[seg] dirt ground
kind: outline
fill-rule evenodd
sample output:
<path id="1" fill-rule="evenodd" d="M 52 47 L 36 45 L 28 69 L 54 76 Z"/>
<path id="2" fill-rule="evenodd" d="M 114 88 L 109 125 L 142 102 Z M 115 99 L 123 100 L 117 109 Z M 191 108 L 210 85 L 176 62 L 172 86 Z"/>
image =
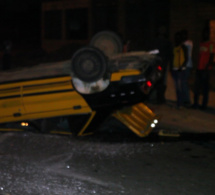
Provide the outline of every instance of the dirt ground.
<path id="1" fill-rule="evenodd" d="M 180 132 L 206 133 L 215 133 L 215 91 L 210 91 L 209 103 L 208 106 L 209 108 L 205 111 L 188 108 L 176 109 L 176 99 L 175 90 L 173 82 L 173 80 L 170 74 L 168 74 L 167 85 L 166 96 L 167 102 L 166 104 L 158 105 L 149 103 L 148 105 L 155 113 L 160 115 L 162 116 L 159 125 L 160 128 L 167 128 L 174 129 Z M 193 96 L 192 90 L 190 90 L 190 93 L 191 101 Z"/>
<path id="2" fill-rule="evenodd" d="M 0 195 L 90 195 L 94 194 L 103 195 L 173 195 L 179 195 L 183 194 L 192 195 L 213 195 L 215 190 L 214 183 L 215 177 L 213 173 L 215 169 L 215 146 L 214 139 L 210 136 L 201 135 L 197 136 L 193 135 L 167 139 L 153 135 L 143 139 L 128 134 L 120 133 L 119 134 L 111 133 L 101 136 L 86 137 L 81 139 L 77 139 L 73 137 L 19 132 L 21 133 L 0 133 Z"/>
<path id="3" fill-rule="evenodd" d="M 167 85 L 166 96 L 167 100 L 175 101 L 176 99 L 176 95 L 174 85 L 173 79 L 170 74 L 169 72 L 167 79 Z M 211 107 L 215 108 L 215 71 L 214 69 L 211 73 L 211 79 L 210 83 L 211 89 L 209 96 L 209 101 L 208 106 Z M 191 76 L 189 84 L 190 84 L 190 94 L 191 102 L 193 99 L 193 92 L 192 90 L 195 77 L 194 72 Z"/>

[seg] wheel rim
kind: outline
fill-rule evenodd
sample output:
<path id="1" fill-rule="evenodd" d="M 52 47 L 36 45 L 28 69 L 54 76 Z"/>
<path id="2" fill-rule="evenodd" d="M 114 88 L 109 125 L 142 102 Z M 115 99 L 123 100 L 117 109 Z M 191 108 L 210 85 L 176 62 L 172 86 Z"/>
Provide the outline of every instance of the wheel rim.
<path id="1" fill-rule="evenodd" d="M 72 72 L 74 75 L 76 77 L 83 81 L 87 82 L 91 82 L 96 81 L 102 78 L 105 74 L 107 70 L 107 61 L 103 53 L 97 49 L 95 48 L 89 47 L 87 47 L 77 51 L 74 55 L 72 59 Z"/>
<path id="2" fill-rule="evenodd" d="M 94 35 L 90 42 L 90 45 L 94 47 L 98 48 L 108 57 L 110 57 L 114 55 L 122 52 L 123 48 L 123 46 L 121 38 L 115 33 L 111 31 L 102 31 Z"/>

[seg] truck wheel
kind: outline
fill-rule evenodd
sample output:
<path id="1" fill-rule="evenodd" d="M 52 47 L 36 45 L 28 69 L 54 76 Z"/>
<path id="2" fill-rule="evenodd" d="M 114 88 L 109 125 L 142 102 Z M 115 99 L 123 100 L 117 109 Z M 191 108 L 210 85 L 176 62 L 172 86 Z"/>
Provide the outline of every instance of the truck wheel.
<path id="1" fill-rule="evenodd" d="M 106 56 L 110 57 L 117 54 L 122 52 L 123 48 L 123 43 L 120 37 L 115 33 L 111 31 L 102 31 L 94 35 L 90 42 L 90 45 L 94 47 L 98 48 L 102 51 L 103 51 Z"/>
<path id="2" fill-rule="evenodd" d="M 104 76 L 107 71 L 107 59 L 103 52 L 96 48 L 92 47 L 86 47 L 81 49 L 80 49 L 76 52 L 74 54 L 72 58 L 71 67 L 73 76 L 85 82 L 92 82 L 96 81 L 100 79 Z"/>

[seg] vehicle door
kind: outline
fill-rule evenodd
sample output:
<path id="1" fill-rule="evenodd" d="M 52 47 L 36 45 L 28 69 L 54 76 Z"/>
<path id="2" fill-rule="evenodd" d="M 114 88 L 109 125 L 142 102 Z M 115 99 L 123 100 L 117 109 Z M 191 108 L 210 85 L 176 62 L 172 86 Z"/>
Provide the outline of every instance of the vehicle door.
<path id="1" fill-rule="evenodd" d="M 20 83 L 11 83 L 9 84 L 1 84 L 0 87 L 0 123 L 8 122 L 13 121 L 19 120 L 20 117 L 24 114 L 24 110 L 23 103 L 22 94 L 21 90 L 22 90 Z"/>
<path id="2" fill-rule="evenodd" d="M 56 77 L 45 79 L 34 80 L 25 84 L 23 87 L 23 97 L 24 107 L 29 118 L 38 118 L 51 117 L 65 115 L 71 115 L 76 114 L 87 113 L 91 112 L 91 110 L 86 102 L 79 93 L 76 92 L 72 85 L 70 76 L 66 76 L 62 77 Z"/>

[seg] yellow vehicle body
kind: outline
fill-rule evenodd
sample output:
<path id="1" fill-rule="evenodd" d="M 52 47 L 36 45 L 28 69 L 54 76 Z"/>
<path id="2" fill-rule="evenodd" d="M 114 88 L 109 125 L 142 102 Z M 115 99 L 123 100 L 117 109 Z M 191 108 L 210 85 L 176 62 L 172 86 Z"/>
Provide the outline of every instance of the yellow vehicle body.
<path id="1" fill-rule="evenodd" d="M 0 123 L 11 122 L 41 118 L 54 117 L 58 116 L 76 114 L 87 113 L 91 113 L 92 111 L 84 99 L 75 90 L 72 85 L 70 76 L 66 76 L 64 77 L 60 77 L 43 79 L 39 79 L 28 81 L 19 82 L 11 83 L 0 85 L 0 106 L 1 112 Z"/>
<path id="2" fill-rule="evenodd" d="M 107 117 L 113 116 L 136 134 L 141 137 L 148 135 L 157 122 L 158 117 L 143 103 L 153 87 L 161 77 L 162 73 L 161 61 L 155 51 L 151 52 L 147 52 L 143 51 L 139 52 L 131 52 L 121 53 L 122 45 L 121 39 L 113 32 L 100 32 L 90 41 L 90 45 L 79 49 L 71 55 L 73 59 L 59 62 L 40 64 L 33 67 L 26 67 L 20 70 L 0 72 L 0 129 L 21 129 L 9 124 L 18 124 L 22 127 L 26 127 L 30 124 L 41 131 L 58 132 L 66 121 L 67 125 L 72 133 L 79 136 L 91 133 L 97 129 Z M 111 55 L 107 55 L 107 51 L 110 51 Z"/>
<path id="3" fill-rule="evenodd" d="M 77 92 L 72 83 L 72 79 L 70 75 L 60 76 L 46 78 L 37 78 L 30 80 L 10 82 L 0 84 L 0 108 L 1 112 L 0 119 L 0 123 L 6 123 L 28 121 L 37 119 L 50 118 L 74 115 L 80 116 L 85 114 L 89 114 L 89 118 L 85 122 L 77 134 L 78 136 L 85 135 L 85 131 L 97 113 L 96 110 L 93 110 L 82 96 L 83 95 Z M 142 102 L 137 105 L 127 106 L 126 109 L 133 110 L 129 113 L 124 114 L 124 109 L 113 110 L 113 116 L 124 124 L 140 137 L 146 136 L 153 129 L 149 127 L 153 120 L 156 117 L 148 107 L 146 110 L 146 107 Z M 139 75 L 141 71 L 135 70 L 122 70 L 112 74 L 109 82 L 119 82 L 124 77 L 134 75 Z M 1 130 L 5 130 L 7 129 L 2 127 Z M 150 116 L 146 117 L 145 118 L 145 114 Z M 17 131 L 20 129 L 14 129 Z"/>
<path id="4" fill-rule="evenodd" d="M 36 121 L 39 129 L 44 129 L 44 122 L 49 121 L 54 124 L 60 118 L 66 118 L 73 133 L 79 136 L 88 134 L 95 130 L 104 119 L 109 116 L 113 116 L 136 134 L 141 137 L 147 136 L 152 129 L 151 125 L 157 117 L 144 103 L 145 93 L 149 91 L 151 86 L 147 86 L 147 80 L 153 83 L 161 75 L 156 65 L 150 66 L 147 61 L 146 65 L 140 60 L 135 60 L 124 67 L 124 62 L 128 60 L 126 55 L 126 60 L 112 60 L 104 75 L 101 79 L 94 81 L 82 80 L 72 74 L 70 68 L 71 62 L 67 61 L 50 64 L 43 64 L 30 68 L 19 71 L 12 71 L 0 73 L 0 130 L 6 130 L 8 123 L 18 123 L 22 126 L 28 126 L 28 122 Z M 85 64 L 86 65 L 93 65 L 88 61 L 93 53 L 83 55 L 86 63 L 80 64 L 85 72 Z M 83 78 L 82 70 L 80 71 L 78 66 L 76 66 L 76 73 Z M 132 111 L 125 113 L 125 108 Z M 19 128 L 9 127 L 9 129 L 14 129 L 19 130 Z M 58 132 L 55 128 L 49 131 Z M 96 61 L 97 58 L 92 58 L 92 62 Z M 82 57 L 81 59 L 76 62 L 82 62 Z M 101 72 L 104 70 L 100 66 Z M 80 83 L 82 88 L 78 88 Z M 46 129 L 50 129 L 48 125 Z M 91 69 L 86 69 L 88 72 Z M 151 71 L 146 71 L 147 68 Z M 73 122 L 75 124 L 73 129 Z M 91 48 L 88 50 L 91 52 Z M 100 86 L 101 82 L 103 86 Z"/>

